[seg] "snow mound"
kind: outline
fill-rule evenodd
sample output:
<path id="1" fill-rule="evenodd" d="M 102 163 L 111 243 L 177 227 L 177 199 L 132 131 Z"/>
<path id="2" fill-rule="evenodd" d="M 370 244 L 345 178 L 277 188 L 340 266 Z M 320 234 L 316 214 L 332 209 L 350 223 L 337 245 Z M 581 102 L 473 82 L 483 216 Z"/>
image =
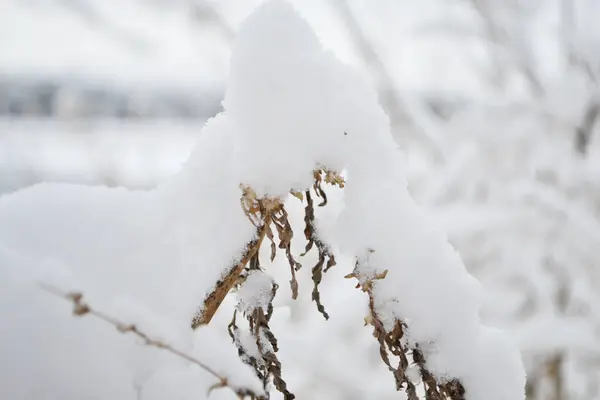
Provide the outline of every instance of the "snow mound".
<path id="1" fill-rule="evenodd" d="M 63 287 L 75 287 L 83 291 L 92 303 L 120 318 L 144 327 L 176 346 L 194 353 L 203 339 L 215 344 L 198 356 L 220 364 L 227 359 L 226 373 L 242 385 L 261 389 L 258 382 L 235 356 L 235 349 L 224 347 L 208 328 L 190 331 L 190 319 L 219 279 L 239 257 L 256 232 L 240 208 L 240 184 L 250 185 L 259 195 L 284 196 L 292 189 L 307 189 L 313 182 L 313 170 L 320 166 L 347 173 L 344 203 L 333 238 L 344 256 L 361 260 L 360 274 L 367 276 L 389 270 L 387 277 L 373 285 L 377 312 L 387 324 L 397 319 L 408 323 L 411 343 L 421 345 L 431 371 L 440 378 L 458 378 L 466 388 L 468 400 L 524 399 L 524 375 L 518 351 L 503 335 L 480 324 L 478 314 L 481 301 L 479 285 L 469 274 L 442 232 L 436 229 L 407 193 L 403 163 L 390 133 L 389 122 L 367 80 L 323 50 L 306 22 L 285 1 L 271 1 L 260 6 L 242 27 L 232 60 L 223 113 L 209 121 L 200 134 L 196 147 L 180 173 L 148 193 L 70 185 L 41 185 L 0 198 L 0 316 L 7 328 L 0 346 L 0 357 L 15 364 L 2 370 L 2 398 L 88 398 L 91 392 L 102 398 L 132 398 L 136 385 L 174 396 L 200 395 L 186 365 L 162 353 L 138 347 L 102 324 L 76 320 L 33 284 L 41 279 Z M 264 306 L 266 276 L 251 274 L 240 295 L 246 307 Z M 199 371 L 206 388 L 213 382 Z M 82 379 L 87 372 L 103 379 Z"/>

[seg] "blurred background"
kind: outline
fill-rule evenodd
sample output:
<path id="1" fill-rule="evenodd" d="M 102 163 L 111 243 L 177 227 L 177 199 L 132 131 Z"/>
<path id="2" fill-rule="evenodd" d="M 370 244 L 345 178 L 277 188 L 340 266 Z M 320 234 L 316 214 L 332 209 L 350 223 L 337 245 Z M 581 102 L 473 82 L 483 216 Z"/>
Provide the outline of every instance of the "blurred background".
<path id="1" fill-rule="evenodd" d="M 391 120 L 393 133 L 407 160 L 411 194 L 442 224 L 470 270 L 482 281 L 486 293 L 481 317 L 486 323 L 509 330 L 519 343 L 528 372 L 528 399 L 545 400 L 600 399 L 600 93 L 600 1 L 594 0 L 292 0 L 326 46 L 345 62 L 362 70 L 371 79 Z M 237 27 L 260 0 L 4 0 L 0 2 L 0 196 L 41 181 L 83 183 L 145 189 L 176 172 L 187 157 L 204 122 L 220 111 L 230 54 Z M 336 391 L 335 381 L 329 382 L 329 398 L 369 398 L 348 389 Z"/>

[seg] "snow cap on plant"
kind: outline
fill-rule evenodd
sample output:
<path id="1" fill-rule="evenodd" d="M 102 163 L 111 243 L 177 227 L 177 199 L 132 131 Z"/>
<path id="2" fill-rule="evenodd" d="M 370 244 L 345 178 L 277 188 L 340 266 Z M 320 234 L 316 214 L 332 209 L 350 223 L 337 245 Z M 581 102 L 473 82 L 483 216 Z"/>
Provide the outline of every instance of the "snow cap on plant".
<path id="1" fill-rule="evenodd" d="M 230 120 L 233 134 L 233 174 L 240 179 L 243 211 L 257 230 L 257 238 L 249 242 L 242 258 L 216 286 L 228 290 L 233 277 L 261 268 L 258 250 L 266 237 L 272 242 L 271 262 L 278 248 L 286 251 L 292 274 L 292 291 L 296 293 L 294 271 L 301 268 L 291 251 L 290 242 L 293 232 L 282 200 L 289 192 L 296 193 L 301 201 L 307 201 L 305 223 L 306 240 L 317 245 L 320 261 L 313 269 L 314 299 L 324 316 L 328 317 L 319 299 L 318 286 L 323 273 L 336 262 L 329 245 L 356 260 L 353 273 L 349 275 L 368 296 L 370 314 L 366 321 L 372 325 L 380 346 L 383 360 L 393 373 L 398 389 L 405 389 L 411 400 L 417 398 L 415 385 L 405 373 L 411 364 L 417 364 L 428 398 L 483 400 L 523 399 L 525 378 L 519 352 L 502 334 L 480 324 L 478 313 L 481 303 L 481 290 L 477 281 L 467 273 L 461 259 L 448 242 L 446 237 L 414 202 L 407 190 L 403 165 L 390 132 L 389 121 L 379 105 L 375 91 L 353 70 L 323 50 L 308 24 L 285 1 L 271 1 L 259 7 L 243 25 L 231 61 L 231 76 L 227 88 L 222 117 Z M 324 194 L 320 181 L 344 187 L 344 208 L 328 245 L 320 239 L 312 203 L 311 186 L 315 195 Z M 270 313 L 266 317 L 259 314 L 247 316 L 258 338 L 262 325 L 268 333 Z M 343 170 L 347 172 L 347 183 L 338 175 Z M 279 247 L 276 242 L 272 226 L 277 228 Z M 273 378 L 281 380 L 279 365 Z M 327 256 L 332 264 L 323 269 Z M 398 358 L 390 361 L 390 353 Z"/>
<path id="2" fill-rule="evenodd" d="M 292 188 L 301 190 L 312 185 L 312 170 L 319 164 L 336 171 L 341 171 L 349 157 L 358 155 L 372 147 L 373 130 L 387 130 L 387 118 L 377 103 L 377 94 L 365 79 L 361 79 L 357 71 L 345 67 L 329 52 L 324 51 L 308 23 L 298 16 L 292 6 L 283 1 L 270 1 L 260 6 L 241 27 L 231 60 L 230 75 L 223 104 L 227 115 L 237 123 L 236 149 L 235 158 L 243 182 L 253 187 L 259 194 L 267 192 L 271 195 L 281 195 Z"/>

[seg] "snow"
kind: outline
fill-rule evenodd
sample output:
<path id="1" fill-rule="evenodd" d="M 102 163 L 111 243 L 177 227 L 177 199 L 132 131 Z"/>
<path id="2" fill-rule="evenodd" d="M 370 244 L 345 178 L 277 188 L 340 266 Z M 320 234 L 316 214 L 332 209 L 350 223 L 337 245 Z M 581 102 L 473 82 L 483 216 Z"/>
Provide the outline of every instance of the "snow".
<path id="1" fill-rule="evenodd" d="M 597 331 L 597 271 L 598 227 L 597 186 L 590 183 L 598 180 L 598 142 L 591 143 L 588 157 L 582 157 L 573 148 L 574 128 L 588 92 L 576 90 L 577 85 L 572 84 L 571 90 L 552 92 L 541 113 L 539 109 L 505 109 L 500 116 L 497 110 L 473 108 L 457 114 L 445 127 L 449 136 L 448 161 L 427 171 L 431 176 L 446 176 L 443 180 L 433 179 L 424 185 L 423 175 L 413 176 L 413 191 L 441 223 L 474 275 L 480 279 L 485 289 L 484 306 L 481 313 L 482 319 L 504 329 L 517 339 L 532 385 L 542 385 L 538 380 L 551 379 L 546 373 L 547 361 L 558 354 L 563 355 L 562 373 L 565 380 L 564 396 L 596 398 L 596 394 L 584 390 L 584 382 L 597 382 L 596 374 L 588 366 L 588 360 L 598 354 Z M 559 86 L 568 86 L 575 79 L 567 74 Z M 459 153 L 458 149 L 466 147 L 466 142 L 472 151 Z M 557 124 L 553 118 L 557 117 L 570 124 Z"/>
<path id="2" fill-rule="evenodd" d="M 268 304 L 271 302 L 272 298 L 273 279 L 265 273 L 261 271 L 254 270 L 249 272 L 242 287 L 237 291 L 236 296 L 238 300 L 238 310 L 244 313 L 248 314 L 258 308 L 262 308 L 265 315 L 268 311 Z"/>
<path id="3" fill-rule="evenodd" d="M 175 333 L 167 336 L 170 343 L 193 349 L 193 337 L 189 331 L 190 319 L 208 291 L 254 233 L 240 209 L 237 183 L 227 169 L 231 147 L 223 130 L 217 119 L 207 124 L 191 159 L 177 176 L 157 190 L 141 192 L 64 184 L 42 184 L 2 197 L 0 205 L 0 242 L 16 254 L 25 254 L 32 259 L 21 268 L 35 279 L 57 281 L 57 272 L 69 278 L 65 284 L 59 280 L 56 284 L 83 291 L 93 303 L 128 322 L 141 324 L 150 319 L 157 321 L 148 331 L 159 334 L 166 328 Z M 22 390 L 38 390 L 70 398 L 82 398 L 89 389 L 103 398 L 127 398 L 131 383 L 128 374 L 152 373 L 158 367 L 164 368 L 162 359 L 152 362 L 145 360 L 144 352 L 136 346 L 117 345 L 121 339 L 115 331 L 106 328 L 97 334 L 81 321 L 71 321 L 64 306 L 46 300 L 47 296 L 34 286 L 22 292 L 13 287 L 12 273 L 1 281 L 6 285 L 8 303 L 1 313 L 11 328 L 0 347 L 4 360 L 16 357 L 15 351 L 33 348 L 41 360 L 36 364 L 42 374 L 56 362 L 57 353 L 44 351 L 44 344 L 57 342 L 56 351 L 63 345 L 79 355 L 72 365 L 51 370 L 66 377 L 74 369 L 93 373 L 94 369 L 110 369 L 112 364 L 132 366 L 110 378 L 114 385 L 106 387 L 116 391 L 109 395 L 84 385 L 75 387 L 60 379 L 31 382 L 12 380 L 14 385 L 4 387 L 7 398 L 19 398 Z M 23 365 L 11 371 L 24 377 L 32 372 L 25 356 Z M 31 310 L 20 306 L 25 316 L 20 317 L 13 312 L 17 299 L 31 305 Z M 246 366 L 230 359 L 226 371 L 245 370 Z M 45 326 L 42 337 L 27 338 L 22 332 L 35 333 L 40 325 Z M 103 349 L 108 355 L 90 355 L 83 348 Z M 207 354 L 222 351 L 235 356 L 233 349 L 217 346 Z M 3 275 L 17 267 L 13 263 L 3 262 Z M 52 271 L 37 264 L 45 260 L 57 265 Z M 188 388 L 182 387 L 176 390 L 186 393 Z"/>
<path id="4" fill-rule="evenodd" d="M 358 257 L 363 280 L 388 269 L 387 276 L 373 285 L 377 312 L 388 326 L 396 319 L 407 323 L 410 342 L 422 346 L 428 367 L 438 378 L 459 378 L 467 390 L 467 400 L 499 400 L 524 398 L 525 378 L 518 348 L 503 334 L 480 323 L 481 289 L 443 233 L 415 203 L 407 191 L 406 168 L 390 132 L 389 122 L 366 78 L 323 50 L 311 28 L 287 2 L 274 0 L 260 6 L 241 27 L 232 59 L 223 112 L 206 123 L 190 156 L 179 172 L 149 191 L 61 184 L 41 184 L 0 198 L 0 286 L 5 294 L 0 305 L 0 317 L 9 328 L 0 344 L 0 358 L 16 360 L 9 370 L 1 393 L 7 398 L 82 398 L 92 392 L 100 398 L 133 398 L 137 386 L 142 385 L 143 398 L 160 398 L 165 394 L 196 398 L 215 381 L 167 354 L 138 346 L 102 323 L 75 319 L 34 285 L 40 278 L 62 288 L 78 288 L 95 305 L 118 318 L 138 326 L 216 366 L 239 387 L 262 388 L 225 337 L 211 326 L 190 331 L 191 318 L 222 275 L 236 262 L 256 232 L 240 208 L 240 184 L 251 186 L 259 195 L 286 196 L 291 189 L 304 190 L 312 185 L 314 169 L 322 167 L 344 173 L 348 183 L 337 200 L 338 210 L 317 221 L 349 268 Z M 269 276 L 254 271 L 238 293 L 242 309 L 264 307 Z M 24 376 L 46 377 L 31 381 Z M 83 376 L 100 376 L 104 379 L 87 379 Z M 195 371 L 203 379 L 193 380 Z M 322 349 L 342 352 L 343 348 Z"/>
<path id="5" fill-rule="evenodd" d="M 332 54 L 322 52 L 318 40 L 304 21 L 290 16 L 296 12 L 287 6 L 280 10 L 272 6 L 263 13 L 277 13 L 282 19 L 263 18 L 262 13 L 255 13 L 240 30 L 238 43 L 231 61 L 231 75 L 223 103 L 228 117 L 238 125 L 236 156 L 241 181 L 255 188 L 257 192 L 278 196 L 288 192 L 291 188 L 302 189 L 310 186 L 313 180 L 312 171 L 318 164 L 340 171 L 349 155 L 366 140 L 373 123 L 382 120 L 370 118 L 370 113 L 384 115 L 376 104 L 376 92 L 365 84 L 349 85 L 357 73 L 353 70 L 339 68 L 339 63 Z M 260 17 L 261 23 L 252 22 Z M 266 151 L 268 155 L 258 156 Z M 289 48 L 295 51 L 290 55 Z M 368 111 L 361 109 L 366 105 Z"/>
<path id="6" fill-rule="evenodd" d="M 426 355 L 429 367 L 440 376 L 461 378 L 470 399 L 492 399 L 523 398 L 525 378 L 518 350 L 501 335 L 480 325 L 478 312 L 481 302 L 480 286 L 466 271 L 459 256 L 451 247 L 444 234 L 433 225 L 409 196 L 401 162 L 389 129 L 389 122 L 376 102 L 376 94 L 365 82 L 319 49 L 317 40 L 303 21 L 289 17 L 294 11 L 284 3 L 273 2 L 250 18 L 240 33 L 240 40 L 232 58 L 231 79 L 224 103 L 226 114 L 243 126 L 246 140 L 240 139 L 248 153 L 240 157 L 243 182 L 264 193 L 280 195 L 289 190 L 310 187 L 310 172 L 318 165 L 340 171 L 347 167 L 348 181 L 338 233 L 342 253 L 362 257 L 368 249 L 375 249 L 360 273 L 366 277 L 389 268 L 388 277 L 376 284 L 377 311 L 390 322 L 396 319 L 408 322 L 411 340 L 415 343 L 434 343 L 435 350 Z M 265 160 L 259 154 L 268 146 L 273 149 Z M 267 185 L 257 177 L 270 177 Z M 296 49 L 290 56 L 284 50 L 290 48 Z M 270 43 L 266 50 L 259 43 Z"/>
<path id="7" fill-rule="evenodd" d="M 0 254 L 0 284 L 3 294 L 0 303 L 0 313 L 5 321 L 0 348 L 3 360 L 0 374 L 4 383 L 0 389 L 3 398 L 69 399 L 88 398 L 100 399 L 111 398 L 135 398 L 134 386 L 140 386 L 144 393 L 151 388 L 169 391 L 174 396 L 189 398 L 194 393 L 203 393 L 215 380 L 204 372 L 188 366 L 169 355 L 137 344 L 130 338 L 122 336 L 112 327 L 92 319 L 79 320 L 70 315 L 63 301 L 49 295 L 28 279 L 27 272 L 35 273 L 43 259 L 19 255 L 2 247 Z M 108 297 L 95 298 L 95 292 L 89 289 L 91 304 L 104 304 L 99 307 L 141 327 L 195 355 L 217 368 L 228 372 L 236 384 L 251 386 L 255 380 L 251 372 L 240 363 L 235 352 L 229 351 L 230 342 L 212 332 L 204 331 L 201 338 L 181 337 L 182 331 L 173 332 L 171 321 L 162 320 L 154 310 L 146 309 L 139 301 L 131 302 L 124 298 Z M 161 377 L 167 370 L 172 375 L 182 372 L 165 383 Z M 50 283 L 62 282 L 62 287 L 69 287 L 64 281 L 55 277 Z M 188 370 L 193 370 L 193 381 L 189 375 Z M 135 315 L 135 318 L 126 318 L 127 314 Z M 200 392 L 195 391 L 198 386 L 203 387 Z M 99 281 L 94 287 L 102 287 Z"/>
<path id="8" fill-rule="evenodd" d="M 194 146 L 204 121 L 178 123 L 172 120 L 128 121 L 95 120 L 91 121 L 19 120 L 0 119 L 0 195 L 41 182 L 56 182 L 128 187 L 134 189 L 148 189 L 154 187 L 161 181 L 179 171 Z"/>
<path id="9" fill-rule="evenodd" d="M 478 311 L 482 303 L 479 284 L 466 271 L 459 256 L 448 243 L 446 238 L 414 203 L 401 183 L 393 186 L 396 170 L 378 169 L 374 159 L 367 165 L 348 165 L 349 176 L 345 199 L 345 209 L 340 217 L 339 236 L 344 245 L 341 250 L 364 257 L 359 273 L 367 278 L 388 269 L 386 278 L 375 283 L 374 290 L 377 311 L 389 325 L 395 318 L 408 323 L 410 342 L 422 344 L 434 343 L 424 349 L 428 368 L 439 376 L 459 378 L 465 387 L 469 399 L 492 399 L 523 398 L 525 378 L 518 350 L 502 335 L 480 325 Z M 360 175 L 361 169 L 369 172 L 374 169 L 380 173 Z"/>

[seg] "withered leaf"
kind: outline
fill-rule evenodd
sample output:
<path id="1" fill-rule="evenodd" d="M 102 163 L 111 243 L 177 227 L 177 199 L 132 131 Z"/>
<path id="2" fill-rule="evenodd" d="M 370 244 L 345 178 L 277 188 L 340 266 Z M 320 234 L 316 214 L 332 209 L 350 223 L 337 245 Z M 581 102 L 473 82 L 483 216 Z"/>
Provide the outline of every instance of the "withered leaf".
<path id="1" fill-rule="evenodd" d="M 304 201 L 304 197 L 302 192 L 300 191 L 291 191 L 290 193 L 295 197 L 299 199 L 300 201 Z"/>

